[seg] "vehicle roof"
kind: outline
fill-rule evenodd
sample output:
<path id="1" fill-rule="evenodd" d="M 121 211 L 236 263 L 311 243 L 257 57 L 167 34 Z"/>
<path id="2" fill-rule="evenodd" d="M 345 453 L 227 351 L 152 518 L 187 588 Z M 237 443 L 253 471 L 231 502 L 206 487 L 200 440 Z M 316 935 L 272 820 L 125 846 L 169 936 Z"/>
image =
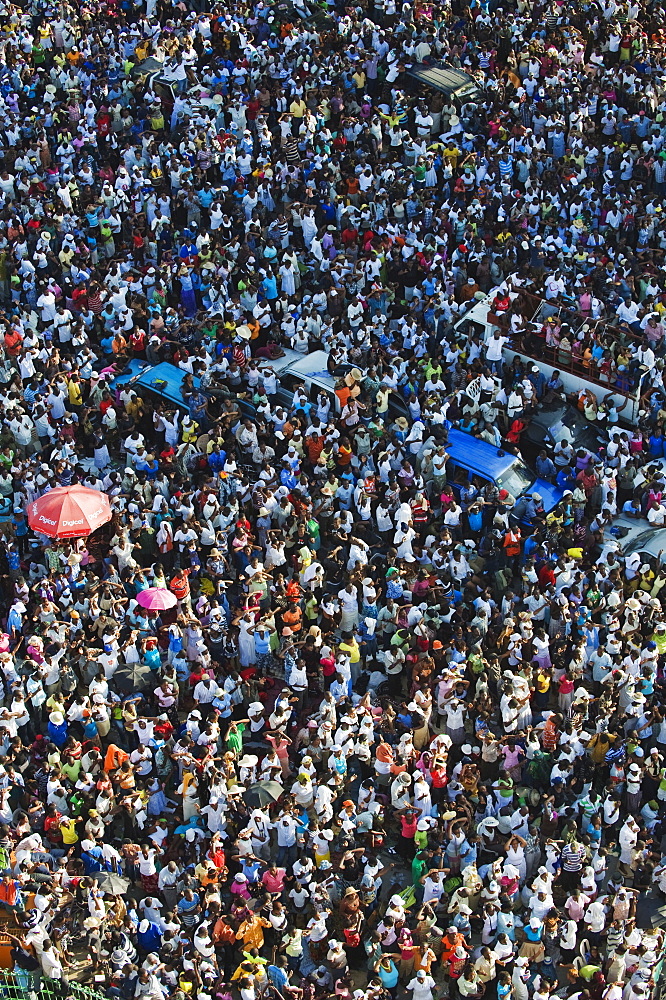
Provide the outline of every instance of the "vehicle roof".
<path id="1" fill-rule="evenodd" d="M 327 367 L 329 355 L 325 350 L 319 350 L 306 355 L 299 355 L 299 360 L 289 366 L 290 373 L 291 372 L 312 378 L 316 378 L 320 381 L 335 381 L 329 372 Z"/>
<path id="2" fill-rule="evenodd" d="M 181 395 L 181 386 L 187 373 L 181 369 L 167 362 L 163 362 L 153 367 L 146 367 L 134 359 L 128 366 L 129 371 L 116 378 L 111 384 L 114 388 L 128 383 L 137 373 L 141 372 L 134 384 L 156 392 L 160 397 L 178 406 L 186 408 L 187 406 Z M 195 376 L 192 383 L 198 387 L 200 383 L 199 377 Z M 157 381 L 165 383 L 163 385 L 155 385 Z"/>
<path id="3" fill-rule="evenodd" d="M 286 365 L 278 372 L 278 376 L 288 374 L 301 379 L 306 383 L 311 383 L 330 392 L 335 390 L 337 379 L 328 371 L 327 364 L 329 355 L 326 351 L 320 350 L 306 355 L 299 354 L 297 361 Z"/>
<path id="4" fill-rule="evenodd" d="M 516 461 L 517 457 L 509 452 L 498 457 L 498 449 L 488 442 L 474 437 L 452 427 L 448 434 L 448 442 L 445 448 L 453 460 L 461 462 L 472 471 L 482 473 L 486 476 L 495 479 L 499 478 Z"/>
<path id="5" fill-rule="evenodd" d="M 461 70 L 441 64 L 433 66 L 429 66 L 425 64 L 417 64 L 407 70 L 407 75 L 426 86 L 448 95 L 453 95 L 460 99 L 464 97 L 472 97 L 479 92 L 479 88 L 475 80 L 468 74 Z"/>
<path id="6" fill-rule="evenodd" d="M 144 361 L 134 359 L 128 363 L 125 371 L 111 380 L 109 384 L 111 388 L 116 388 L 125 385 L 138 375 L 143 371 L 148 371 L 151 367 Z"/>
<path id="7" fill-rule="evenodd" d="M 257 360 L 260 371 L 264 365 L 273 369 L 276 375 L 291 367 L 303 358 L 302 354 L 289 348 L 283 348 L 284 354 L 277 358 L 271 360 L 263 358 Z M 324 352 L 315 352 L 319 354 Z"/>

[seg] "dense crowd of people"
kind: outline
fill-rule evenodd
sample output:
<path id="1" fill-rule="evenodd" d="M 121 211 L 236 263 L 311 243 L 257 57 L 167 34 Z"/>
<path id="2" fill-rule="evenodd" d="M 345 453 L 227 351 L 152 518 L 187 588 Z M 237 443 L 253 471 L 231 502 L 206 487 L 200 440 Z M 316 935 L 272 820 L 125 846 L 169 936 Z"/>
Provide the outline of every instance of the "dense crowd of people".
<path id="1" fill-rule="evenodd" d="M 646 1000 L 658 992 L 664 933 L 651 920 L 666 894 L 666 860 L 661 849 L 666 798 L 666 572 L 658 556 L 623 549 L 616 514 L 657 530 L 666 523 L 664 336 L 666 305 L 666 37 L 661 6 L 652 0 L 372 2 L 352 6 L 229 2 L 215 7 L 122 0 L 75 5 L 34 0 L 24 8 L 5 3 L 0 34 L 0 476 L 3 633 L 0 637 L 0 924 L 10 939 L 14 980 L 28 992 L 88 977 L 113 1000 L 389 998 Z M 474 474 L 451 484 L 447 446 L 452 428 L 516 454 L 535 413 L 566 402 L 563 374 L 574 371 L 586 386 L 569 401 L 599 434 L 596 449 L 558 440 L 535 457 L 537 475 L 564 492 L 552 510 L 536 490 L 520 497 Z M 46 538 L 28 526 L 27 507 L 52 489 L 78 483 L 109 496 L 113 517 L 88 537 Z M 335 393 L 296 387 L 285 405 L 278 362 L 286 351 L 326 351 Z M 185 373 L 180 399 L 115 378 L 132 362 L 170 363 Z M 457 98 L 415 82 L 409 71 L 441 62 L 468 74 L 473 85 Z M 136 600 L 148 587 L 171 592 L 175 607 L 149 612 Z M 482 330 L 463 319 L 478 301 L 488 316 Z"/>

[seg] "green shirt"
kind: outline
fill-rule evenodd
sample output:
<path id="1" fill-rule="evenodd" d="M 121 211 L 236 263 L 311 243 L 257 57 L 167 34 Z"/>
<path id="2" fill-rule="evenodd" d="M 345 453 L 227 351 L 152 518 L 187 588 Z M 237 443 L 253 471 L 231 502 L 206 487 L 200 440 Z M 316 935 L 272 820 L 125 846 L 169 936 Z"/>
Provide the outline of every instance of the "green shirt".
<path id="1" fill-rule="evenodd" d="M 601 971 L 600 967 L 598 966 L 588 964 L 583 966 L 579 970 L 579 977 L 583 979 L 588 982 L 593 978 L 595 972 Z"/>
<path id="2" fill-rule="evenodd" d="M 428 831 L 417 831 L 414 836 L 414 841 L 417 848 L 423 848 L 427 847 L 428 841 Z"/>
<path id="3" fill-rule="evenodd" d="M 429 869 L 428 861 L 419 858 L 418 853 L 413 859 L 411 868 L 412 874 L 412 882 L 414 886 L 419 885 L 421 877 L 426 874 Z"/>
<path id="4" fill-rule="evenodd" d="M 498 791 L 500 797 L 508 799 L 512 797 L 513 793 L 514 781 L 510 778 L 505 779 L 501 778 L 498 781 Z"/>
<path id="5" fill-rule="evenodd" d="M 236 731 L 232 731 L 229 735 L 226 741 L 226 749 L 233 752 L 241 752 L 243 745 L 243 733 L 246 727 L 244 723 L 237 723 Z"/>

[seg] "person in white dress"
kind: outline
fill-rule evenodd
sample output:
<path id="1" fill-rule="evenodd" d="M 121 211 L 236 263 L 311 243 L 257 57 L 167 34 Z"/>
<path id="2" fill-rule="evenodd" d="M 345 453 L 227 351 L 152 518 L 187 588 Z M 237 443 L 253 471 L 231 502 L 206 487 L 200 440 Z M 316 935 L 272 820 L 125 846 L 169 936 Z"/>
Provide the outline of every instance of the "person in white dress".
<path id="1" fill-rule="evenodd" d="M 403 559 L 408 562 L 413 562 L 415 558 L 413 552 L 412 544 L 415 537 L 416 533 L 412 526 L 403 522 L 396 531 L 394 537 L 394 543 L 397 547 L 397 559 Z"/>
<path id="2" fill-rule="evenodd" d="M 515 867 L 519 873 L 519 883 L 523 884 L 527 875 L 527 870 L 525 852 L 526 841 L 516 834 L 506 842 L 505 847 L 507 858 L 507 863 Z"/>
<path id="3" fill-rule="evenodd" d="M 256 662 L 256 655 L 254 637 L 252 630 L 253 623 L 251 615 L 246 614 L 234 623 L 238 625 L 239 631 L 238 639 L 239 661 L 241 668 L 246 668 L 252 665 Z"/>
<path id="4" fill-rule="evenodd" d="M 419 812 L 419 818 L 425 818 L 430 817 L 432 810 L 432 804 L 430 788 L 423 775 L 419 774 L 416 778 L 413 788 L 413 808 Z"/>
<path id="5" fill-rule="evenodd" d="M 302 222 L 302 235 L 305 246 L 309 249 L 314 238 L 317 233 L 317 225 L 314 217 L 314 213 L 312 209 L 307 209 L 303 211 Z"/>

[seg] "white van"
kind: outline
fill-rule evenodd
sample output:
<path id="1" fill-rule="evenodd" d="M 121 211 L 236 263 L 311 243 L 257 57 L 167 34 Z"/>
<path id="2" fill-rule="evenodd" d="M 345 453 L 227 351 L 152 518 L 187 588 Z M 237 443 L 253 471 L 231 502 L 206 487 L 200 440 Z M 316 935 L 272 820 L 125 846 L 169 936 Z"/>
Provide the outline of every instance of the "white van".
<path id="1" fill-rule="evenodd" d="M 518 349 L 504 346 L 503 352 L 505 365 L 510 365 L 516 354 L 524 364 L 536 365 L 546 378 L 550 378 L 553 371 L 558 370 L 566 392 L 578 394 L 583 389 L 593 391 L 599 400 L 613 390 L 612 386 L 589 380 L 562 367 L 529 355 Z M 467 327 L 470 323 L 477 329 L 484 344 L 488 342 L 496 329 L 506 332 L 492 323 L 488 318 L 491 311 L 491 303 L 497 290 L 493 290 L 484 298 L 476 302 L 453 326 L 457 337 L 464 337 Z M 638 421 L 642 383 L 632 393 L 626 394 L 617 390 L 613 391 L 613 400 L 618 410 L 622 407 L 621 421 L 634 426 Z M 541 299 L 541 304 L 532 319 L 543 322 L 547 316 L 558 312 L 557 304 Z M 509 295 L 513 301 L 519 293 L 512 291 Z M 630 401 L 622 408 L 627 395 Z M 581 315 L 580 326 L 586 320 Z M 507 284 L 512 280 L 508 277 Z"/>

